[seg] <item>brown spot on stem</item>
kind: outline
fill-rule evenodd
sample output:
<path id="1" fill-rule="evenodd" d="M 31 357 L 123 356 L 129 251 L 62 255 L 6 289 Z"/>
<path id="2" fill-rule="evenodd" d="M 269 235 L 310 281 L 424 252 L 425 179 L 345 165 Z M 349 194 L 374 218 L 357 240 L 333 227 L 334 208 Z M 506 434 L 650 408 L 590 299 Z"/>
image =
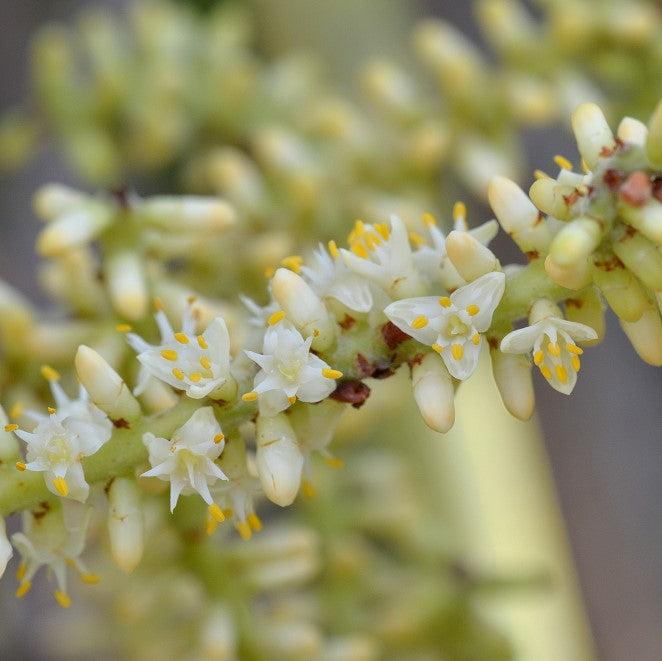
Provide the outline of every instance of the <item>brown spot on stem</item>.
<path id="1" fill-rule="evenodd" d="M 119 428 L 126 429 L 130 429 L 130 425 L 128 421 L 126 419 L 122 418 L 117 418 L 119 419 L 111 419 L 112 423 L 113 423 L 114 427 Z"/>
<path id="2" fill-rule="evenodd" d="M 331 395 L 332 398 L 338 401 L 351 404 L 355 408 L 360 408 L 368 398 L 371 391 L 367 385 L 358 380 L 346 380 L 338 384 L 335 390 Z"/>
<path id="3" fill-rule="evenodd" d="M 350 329 L 356 324 L 356 320 L 351 316 L 349 314 L 345 314 L 344 318 L 339 322 L 339 326 L 345 331 Z"/>
<path id="4" fill-rule="evenodd" d="M 643 171 L 639 170 L 630 174 L 620 187 L 619 192 L 620 197 L 628 204 L 635 207 L 643 206 L 650 198 L 652 194 L 652 183 L 648 175 Z"/>
<path id="5" fill-rule="evenodd" d="M 617 170 L 613 169 L 609 169 L 605 171 L 603 176 L 603 180 L 605 184 L 608 188 L 612 190 L 616 190 L 620 185 L 622 181 L 622 175 Z"/>
<path id="6" fill-rule="evenodd" d="M 389 321 L 381 329 L 382 336 L 389 349 L 394 350 L 399 344 L 411 338 L 410 336 L 401 330 L 391 322 Z"/>

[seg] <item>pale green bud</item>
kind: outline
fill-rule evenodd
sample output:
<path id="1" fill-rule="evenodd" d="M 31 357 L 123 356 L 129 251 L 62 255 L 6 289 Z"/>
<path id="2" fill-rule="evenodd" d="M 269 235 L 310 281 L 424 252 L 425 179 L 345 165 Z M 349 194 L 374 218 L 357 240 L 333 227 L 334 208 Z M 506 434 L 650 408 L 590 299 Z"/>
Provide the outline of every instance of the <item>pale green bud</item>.
<path id="1" fill-rule="evenodd" d="M 143 529 L 144 529 L 140 490 L 135 480 L 128 478 L 117 477 L 112 482 L 108 490 L 108 496 L 109 504 L 107 521 L 111 554 L 116 564 L 126 573 L 131 573 L 140 562 L 143 552 Z"/>
<path id="2" fill-rule="evenodd" d="M 603 229 L 599 222 L 589 217 L 580 217 L 563 226 L 553 239 L 550 248 L 550 257 L 561 267 L 570 267 L 578 263 L 584 262 L 591 254 L 599 244 L 602 238 Z"/>
<path id="3" fill-rule="evenodd" d="M 584 103 L 577 108 L 571 118 L 572 126 L 580 154 L 590 169 L 594 168 L 598 161 L 599 157 L 609 154 L 615 147 L 615 142 L 613 134 L 601 109 L 595 103 Z"/>
<path id="4" fill-rule="evenodd" d="M 662 166 L 662 99 L 657 105 L 653 114 L 648 124 L 648 135 L 646 143 L 646 149 L 649 160 L 654 166 Z"/>
<path id="5" fill-rule="evenodd" d="M 414 397 L 424 421 L 433 430 L 443 433 L 447 432 L 452 428 L 455 418 L 453 381 L 445 366 L 439 356 L 434 353 L 427 353 L 420 362 L 413 365 L 411 374 Z"/>
<path id="6" fill-rule="evenodd" d="M 524 354 L 513 354 L 501 352 L 498 348 L 490 351 L 492 362 L 492 368 L 495 381 L 505 408 L 516 418 L 523 421 L 529 420 L 534 410 L 535 401 L 530 362 Z"/>
<path id="7" fill-rule="evenodd" d="M 641 234 L 620 224 L 614 229 L 612 237 L 613 250 L 621 261 L 648 287 L 654 291 L 662 291 L 662 254 L 656 245 Z"/>
<path id="8" fill-rule="evenodd" d="M 635 350 L 642 360 L 654 366 L 662 366 L 662 321 L 660 317 L 660 313 L 655 306 L 650 306 L 648 310 L 635 322 L 620 321 L 621 326 L 632 344 Z"/>
<path id="9" fill-rule="evenodd" d="M 593 262 L 592 274 L 595 284 L 599 287 L 613 311 L 620 319 L 630 322 L 637 321 L 650 306 L 647 294 L 637 278 L 614 257 L 604 256 L 596 256 Z"/>

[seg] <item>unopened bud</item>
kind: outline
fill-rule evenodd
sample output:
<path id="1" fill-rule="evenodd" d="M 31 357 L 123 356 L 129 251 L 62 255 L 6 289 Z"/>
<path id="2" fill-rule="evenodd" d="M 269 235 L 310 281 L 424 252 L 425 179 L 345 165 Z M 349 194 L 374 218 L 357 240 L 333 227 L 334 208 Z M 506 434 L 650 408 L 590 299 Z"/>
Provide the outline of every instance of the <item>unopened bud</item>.
<path id="1" fill-rule="evenodd" d="M 318 350 L 327 349 L 333 342 L 335 338 L 333 321 L 322 300 L 299 275 L 285 268 L 278 268 L 271 282 L 272 295 L 290 320 L 305 337 L 313 336 L 312 347 Z"/>
<path id="2" fill-rule="evenodd" d="M 535 181 L 530 188 L 529 193 L 531 199 L 538 209 L 545 213 L 561 220 L 569 220 L 571 216 L 569 201 L 571 201 L 576 191 L 575 186 L 571 184 L 565 185 L 558 180 L 547 177 L 543 177 Z"/>
<path id="3" fill-rule="evenodd" d="M 635 276 L 616 258 L 612 256 L 610 260 L 608 256 L 594 259 L 592 272 L 594 282 L 601 290 L 609 305 L 617 316 L 624 321 L 633 322 L 638 320 L 650 305 L 646 292 Z"/>
<path id="4" fill-rule="evenodd" d="M 107 523 L 109 535 L 111 554 L 116 564 L 126 573 L 131 573 L 140 562 L 143 552 L 143 530 L 144 526 L 140 490 L 136 482 L 129 478 L 118 477 L 114 479 L 108 491 L 109 506 Z"/>
<path id="5" fill-rule="evenodd" d="M 435 353 L 427 353 L 419 363 L 413 365 L 412 372 L 412 382 L 414 397 L 424 421 L 433 430 L 443 433 L 447 432 L 452 428 L 455 419 L 454 398 L 454 388 L 452 379 L 441 359 Z"/>
<path id="6" fill-rule="evenodd" d="M 481 276 L 498 269 L 499 264 L 497 259 L 490 249 L 483 245 L 468 232 L 454 230 L 449 233 L 445 243 L 448 256 L 458 272 L 467 282 L 471 282 Z"/>
<path id="7" fill-rule="evenodd" d="M 624 204 L 620 205 L 620 213 L 622 218 L 630 225 L 636 229 L 658 246 L 662 246 L 662 203 L 655 199 L 651 199 L 641 206 L 633 206 L 629 204 Z"/>
<path id="8" fill-rule="evenodd" d="M 82 344 L 78 349 L 75 358 L 75 365 L 77 374 L 80 381 L 89 393 L 91 400 L 113 420 L 121 419 L 128 420 L 134 419 L 140 415 L 140 405 L 131 393 L 129 388 L 121 378 L 96 351 Z"/>
<path id="9" fill-rule="evenodd" d="M 562 266 L 555 262 L 551 255 L 547 255 L 544 265 L 547 273 L 552 280 L 561 286 L 574 290 L 579 290 L 587 286 L 591 281 L 591 274 L 590 265 L 587 258 L 570 266 Z"/>
<path id="10" fill-rule="evenodd" d="M 160 380 L 155 378 L 150 378 L 140 396 L 143 403 L 148 410 L 153 413 L 159 413 L 171 408 L 179 401 L 179 397 L 175 393 L 172 388 Z"/>
<path id="11" fill-rule="evenodd" d="M 649 160 L 654 166 L 662 166 L 662 100 L 660 100 L 657 105 L 648 125 L 648 135 L 646 143 L 646 149 Z"/>
<path id="12" fill-rule="evenodd" d="M 187 232 L 222 232 L 233 226 L 237 220 L 235 211 L 232 206 L 225 201 L 215 197 L 189 196 L 174 197 L 168 196 L 157 196 L 145 199 L 139 207 L 139 216 L 145 223 L 168 230 Z"/>
<path id="13" fill-rule="evenodd" d="M 35 213 L 43 220 L 50 221 L 70 211 L 77 206 L 82 206 L 85 202 L 87 198 L 83 193 L 69 187 L 60 184 L 52 183 L 43 186 L 35 193 L 33 200 L 33 205 Z"/>
<path id="14" fill-rule="evenodd" d="M 584 324 L 595 330 L 598 336 L 595 340 L 584 341 L 583 345 L 590 346 L 600 343 L 604 337 L 605 331 L 605 318 L 602 300 L 595 287 L 591 287 L 585 289 L 574 297 L 565 300 L 565 310 L 566 318 L 571 321 Z"/>
<path id="15" fill-rule="evenodd" d="M 13 550 L 6 531 L 6 524 L 4 518 L 0 516 L 0 577 L 2 577 L 5 571 L 7 565 L 13 554 Z"/>
<path id="16" fill-rule="evenodd" d="M 621 121 L 617 130 L 617 136 L 623 143 L 645 147 L 648 135 L 648 129 L 644 123 L 636 119 L 629 117 L 625 117 Z"/>
<path id="17" fill-rule="evenodd" d="M 628 337 L 635 350 L 642 360 L 654 366 L 662 366 L 662 321 L 657 307 L 651 306 L 641 317 L 638 321 L 632 322 L 620 321 L 621 326 Z"/>
<path id="18" fill-rule="evenodd" d="M 133 321 L 143 318 L 148 310 L 149 297 L 141 257 L 138 253 L 128 250 L 123 250 L 107 256 L 105 262 L 106 280 L 109 293 L 114 308 L 121 317 Z"/>
<path id="19" fill-rule="evenodd" d="M 535 400 L 531 372 L 531 365 L 524 354 L 508 354 L 496 349 L 491 351 L 493 375 L 505 408 L 516 418 L 523 421 L 529 420 L 534 410 Z"/>
<path id="20" fill-rule="evenodd" d="M 615 142 L 613 134 L 601 109 L 595 103 L 584 103 L 578 107 L 572 115 L 571 121 L 579 152 L 589 168 L 593 169 L 601 156 L 609 155 L 615 147 Z"/>
<path id="21" fill-rule="evenodd" d="M 397 116 L 406 117 L 416 110 L 417 106 L 415 89 L 410 78 L 405 73 L 392 63 L 385 61 L 376 61 L 369 64 L 363 72 L 362 79 L 363 86 L 370 98 L 378 108 L 386 110 Z"/>
<path id="22" fill-rule="evenodd" d="M 319 559 L 311 554 L 300 554 L 293 557 L 280 560 L 262 563 L 251 567 L 247 574 L 247 580 L 253 588 L 263 591 L 270 591 L 279 592 L 303 585 L 315 577 L 319 569 Z"/>
<path id="23" fill-rule="evenodd" d="M 271 501 L 283 507 L 292 504 L 299 490 L 304 459 L 298 444 L 293 430 L 285 414 L 278 414 L 272 417 L 258 415 L 256 437 L 257 449 L 256 460 L 258 473 L 264 492 Z"/>
<path id="24" fill-rule="evenodd" d="M 201 637 L 201 649 L 202 657 L 210 661 L 233 661 L 237 658 L 236 649 L 236 634 L 231 612 L 229 609 L 219 604 L 212 607 L 202 628 Z"/>
<path id="25" fill-rule="evenodd" d="M 599 244 L 602 238 L 602 227 L 596 220 L 586 217 L 580 217 L 563 226 L 553 239 L 550 248 L 550 256 L 560 267 L 571 267 L 579 263 L 583 263 L 592 253 Z"/>
<path id="26" fill-rule="evenodd" d="M 662 291 L 662 253 L 655 244 L 638 232 L 621 225 L 615 228 L 612 237 L 612 243 L 613 249 L 618 258 L 648 287 L 654 291 Z"/>

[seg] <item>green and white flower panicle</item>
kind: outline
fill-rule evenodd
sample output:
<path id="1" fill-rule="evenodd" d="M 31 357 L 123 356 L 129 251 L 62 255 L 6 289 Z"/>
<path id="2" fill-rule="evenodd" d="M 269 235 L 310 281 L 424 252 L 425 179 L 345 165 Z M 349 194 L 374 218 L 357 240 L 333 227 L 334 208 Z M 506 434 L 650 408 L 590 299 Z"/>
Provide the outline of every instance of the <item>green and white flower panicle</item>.
<path id="1" fill-rule="evenodd" d="M 477 365 L 482 343 L 482 335 L 490 326 L 493 314 L 503 295 L 505 287 L 505 275 L 501 272 L 493 272 L 484 275 L 469 284 L 457 289 L 449 296 L 431 296 L 400 300 L 389 305 L 384 312 L 388 319 L 401 330 L 423 344 L 430 346 L 440 354 L 450 374 L 460 380 L 465 380 L 473 373 Z"/>
<path id="2" fill-rule="evenodd" d="M 209 487 L 219 480 L 227 480 L 227 477 L 215 462 L 221 454 L 225 445 L 223 433 L 211 407 L 207 406 L 198 409 L 185 424 L 174 432 L 170 440 L 156 436 L 148 431 L 143 436 L 143 442 L 148 451 L 151 469 L 143 473 L 141 477 L 156 477 L 170 483 L 170 511 L 174 510 L 180 495 L 189 495 L 196 492 L 207 504 L 210 515 L 219 521 L 224 519 L 221 509 L 213 500 Z"/>
<path id="3" fill-rule="evenodd" d="M 143 368 L 134 394 L 143 393 L 150 375 L 179 390 L 184 390 L 189 397 L 199 399 L 208 396 L 217 399 L 232 399 L 236 393 L 236 384 L 230 373 L 230 340 L 225 321 L 220 317 L 215 318 L 201 335 L 195 335 L 196 324 L 190 306 L 184 313 L 181 331 L 175 332 L 163 310 L 158 310 L 154 316 L 160 333 L 160 344 L 151 345 L 134 333 L 127 333 L 127 339 L 132 347 L 138 354 L 138 359 Z"/>
<path id="4" fill-rule="evenodd" d="M 557 306 L 550 301 L 544 299 L 536 302 L 532 308 L 529 327 L 513 331 L 504 337 L 500 346 L 501 352 L 517 354 L 530 354 L 534 363 L 551 386 L 558 391 L 568 395 L 573 391 L 581 365 L 580 357 L 584 352 L 575 342 L 589 341 L 598 338 L 595 330 L 583 324 L 566 320 Z"/>

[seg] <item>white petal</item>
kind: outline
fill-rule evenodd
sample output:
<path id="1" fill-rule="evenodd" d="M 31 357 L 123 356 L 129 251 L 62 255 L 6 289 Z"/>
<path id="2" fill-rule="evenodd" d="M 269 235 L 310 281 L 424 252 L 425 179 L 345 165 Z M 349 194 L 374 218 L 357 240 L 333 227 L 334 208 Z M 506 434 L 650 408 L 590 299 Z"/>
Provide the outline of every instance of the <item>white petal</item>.
<path id="1" fill-rule="evenodd" d="M 552 323 L 559 329 L 566 332 L 576 341 L 585 341 L 597 339 L 597 333 L 594 329 L 587 325 L 558 318 L 553 318 Z"/>
<path id="2" fill-rule="evenodd" d="M 432 296 L 398 300 L 392 303 L 383 311 L 387 318 L 401 330 L 422 343 L 431 346 L 436 340 L 443 320 L 444 310 L 439 303 L 439 297 Z M 414 328 L 410 325 L 417 318 L 422 316 L 428 319 L 427 325 L 422 328 Z"/>
<path id="3" fill-rule="evenodd" d="M 209 347 L 209 352 L 213 362 L 219 365 L 223 374 L 227 374 L 229 366 L 230 339 L 225 321 L 220 317 L 216 317 L 209 325 L 203 334 L 203 336 Z"/>
<path id="4" fill-rule="evenodd" d="M 501 272 L 490 272 L 478 278 L 472 282 L 460 288 L 451 294 L 451 300 L 458 309 L 466 309 L 470 304 L 479 306 L 479 311 L 473 318 L 473 324 L 480 333 L 488 329 L 491 322 L 492 316 L 502 297 L 505 289 L 505 275 Z"/>
<path id="5" fill-rule="evenodd" d="M 482 344 L 482 336 L 481 341 L 478 345 L 474 345 L 472 341 L 465 342 L 463 348 L 463 355 L 461 359 L 457 360 L 453 357 L 450 344 L 446 346 L 441 354 L 445 364 L 450 374 L 454 377 L 460 380 L 465 380 L 471 376 L 477 367 L 479 357 Z"/>
<path id="6" fill-rule="evenodd" d="M 470 234 L 483 245 L 487 246 L 495 237 L 498 232 L 499 225 L 496 220 L 492 219 L 469 231 Z"/>
<path id="7" fill-rule="evenodd" d="M 336 299 L 350 309 L 359 312 L 368 312 L 372 307 L 373 300 L 369 285 L 359 277 L 354 275 L 348 275 L 343 278 L 331 286 L 328 291 L 328 296 Z"/>
<path id="8" fill-rule="evenodd" d="M 512 353 L 516 354 L 525 353 L 529 353 L 533 348 L 535 340 L 540 336 L 543 331 L 539 322 L 537 324 L 513 331 L 506 335 L 502 340 L 500 346 L 500 350 L 505 353 Z"/>

